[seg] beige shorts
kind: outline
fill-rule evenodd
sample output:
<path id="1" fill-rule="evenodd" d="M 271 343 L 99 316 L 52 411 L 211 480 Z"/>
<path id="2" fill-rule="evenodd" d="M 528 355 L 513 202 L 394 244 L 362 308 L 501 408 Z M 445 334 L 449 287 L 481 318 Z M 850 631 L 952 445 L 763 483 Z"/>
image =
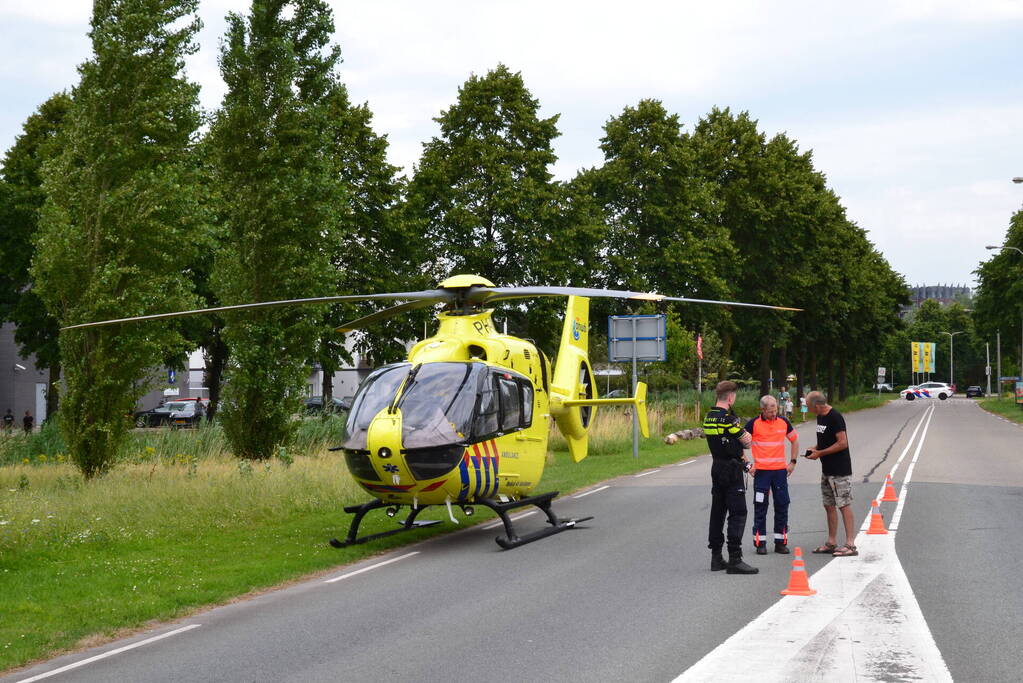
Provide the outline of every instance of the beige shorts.
<path id="1" fill-rule="evenodd" d="M 833 476 L 823 475 L 821 481 L 821 492 L 824 506 L 844 507 L 852 503 L 852 480 L 851 475 L 841 476 Z"/>

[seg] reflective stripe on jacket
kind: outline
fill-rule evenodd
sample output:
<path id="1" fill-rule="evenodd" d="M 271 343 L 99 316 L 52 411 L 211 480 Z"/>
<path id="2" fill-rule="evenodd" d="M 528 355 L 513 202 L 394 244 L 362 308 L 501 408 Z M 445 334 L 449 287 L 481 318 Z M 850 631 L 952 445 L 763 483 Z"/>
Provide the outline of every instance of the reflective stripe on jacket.
<path id="1" fill-rule="evenodd" d="M 749 421 L 744 429 L 752 435 L 752 453 L 755 466 L 759 470 L 779 470 L 787 467 L 787 459 L 785 451 L 786 441 L 792 442 L 798 438 L 796 432 L 787 418 L 779 416 L 772 420 L 766 420 L 759 416 Z"/>

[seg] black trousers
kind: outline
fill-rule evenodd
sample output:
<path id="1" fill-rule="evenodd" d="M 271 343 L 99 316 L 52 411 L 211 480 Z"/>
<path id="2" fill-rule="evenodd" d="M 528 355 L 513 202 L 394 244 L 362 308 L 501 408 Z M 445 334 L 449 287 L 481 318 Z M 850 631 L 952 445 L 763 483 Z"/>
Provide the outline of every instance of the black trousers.
<path id="1" fill-rule="evenodd" d="M 741 551 L 741 542 L 747 518 L 747 507 L 742 467 L 739 460 L 720 461 L 715 459 L 712 464 L 711 472 L 712 484 L 712 498 L 709 529 L 708 546 L 713 552 L 720 552 L 725 542 L 724 529 L 727 515 L 727 546 L 730 553 L 737 553 Z"/>

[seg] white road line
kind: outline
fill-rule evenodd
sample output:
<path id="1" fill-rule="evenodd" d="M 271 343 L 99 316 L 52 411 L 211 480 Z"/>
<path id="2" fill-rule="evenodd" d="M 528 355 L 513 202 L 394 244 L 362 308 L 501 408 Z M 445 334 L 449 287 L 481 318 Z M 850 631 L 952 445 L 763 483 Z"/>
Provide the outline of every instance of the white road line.
<path id="1" fill-rule="evenodd" d="M 536 510 L 526 512 L 516 515 L 511 516 L 508 518 L 512 521 L 515 521 L 531 515 L 536 514 Z M 482 527 L 482 529 L 491 529 L 499 527 L 503 525 L 503 521 L 499 520 L 498 521 L 487 524 Z"/>
<path id="2" fill-rule="evenodd" d="M 598 488 L 588 491 L 584 493 L 573 496 L 574 499 L 578 499 L 604 490 L 610 488 L 610 485 L 605 485 Z"/>
<path id="3" fill-rule="evenodd" d="M 414 551 L 404 555 L 384 561 L 375 564 L 358 570 L 353 571 L 331 579 L 325 580 L 324 583 L 332 583 L 384 566 L 413 556 L 419 554 L 420 551 Z"/>
<path id="4" fill-rule="evenodd" d="M 661 469 L 654 469 L 656 470 L 652 470 L 638 474 L 634 475 L 633 474 L 634 478 L 637 478 L 645 476 L 661 471 Z"/>
<path id="5" fill-rule="evenodd" d="M 908 492 L 908 486 L 912 478 L 912 475 L 921 452 L 922 445 L 926 437 L 933 411 L 928 417 L 926 425 L 922 434 L 911 462 L 907 470 L 900 489 L 899 502 L 897 506 L 888 530 L 894 531 L 898 529 L 903 509 Z"/>
<path id="6" fill-rule="evenodd" d="M 681 463 L 678 463 L 674 466 L 679 467 L 691 464 L 696 461 L 695 460 L 694 458 L 693 460 L 689 460 Z"/>
<path id="7" fill-rule="evenodd" d="M 17 683 L 30 683 L 50 677 L 117 654 L 155 642 L 174 635 L 200 627 L 202 624 L 192 624 L 136 643 L 135 643 L 103 653 L 69 665 L 43 673 L 29 678 L 23 679 Z"/>

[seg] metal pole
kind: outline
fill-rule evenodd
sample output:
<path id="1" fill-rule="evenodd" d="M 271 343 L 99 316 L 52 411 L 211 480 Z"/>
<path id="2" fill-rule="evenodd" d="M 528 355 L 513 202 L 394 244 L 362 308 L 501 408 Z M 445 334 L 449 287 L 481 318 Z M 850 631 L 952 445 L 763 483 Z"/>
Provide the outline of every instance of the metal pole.
<path id="1" fill-rule="evenodd" d="M 990 395 L 991 391 L 990 354 L 989 343 L 986 343 L 986 364 L 985 368 L 987 381 L 986 386 L 986 391 L 985 396 Z"/>
<path id="2" fill-rule="evenodd" d="M 632 374 L 632 395 L 635 396 L 638 385 L 637 364 L 637 334 L 636 325 L 637 321 L 635 317 L 632 320 L 632 336 L 633 340 L 632 345 Z M 634 458 L 638 458 L 638 444 L 639 440 L 638 417 L 638 407 L 633 407 L 633 454 Z"/>
<path id="3" fill-rule="evenodd" d="M 954 334 L 950 336 L 950 385 L 954 386 L 953 358 L 954 354 Z"/>
<path id="4" fill-rule="evenodd" d="M 996 391 L 999 398 L 1001 397 L 1001 377 L 1002 375 L 1001 362 L 1000 331 L 997 331 L 996 342 L 997 369 L 996 382 Z"/>

